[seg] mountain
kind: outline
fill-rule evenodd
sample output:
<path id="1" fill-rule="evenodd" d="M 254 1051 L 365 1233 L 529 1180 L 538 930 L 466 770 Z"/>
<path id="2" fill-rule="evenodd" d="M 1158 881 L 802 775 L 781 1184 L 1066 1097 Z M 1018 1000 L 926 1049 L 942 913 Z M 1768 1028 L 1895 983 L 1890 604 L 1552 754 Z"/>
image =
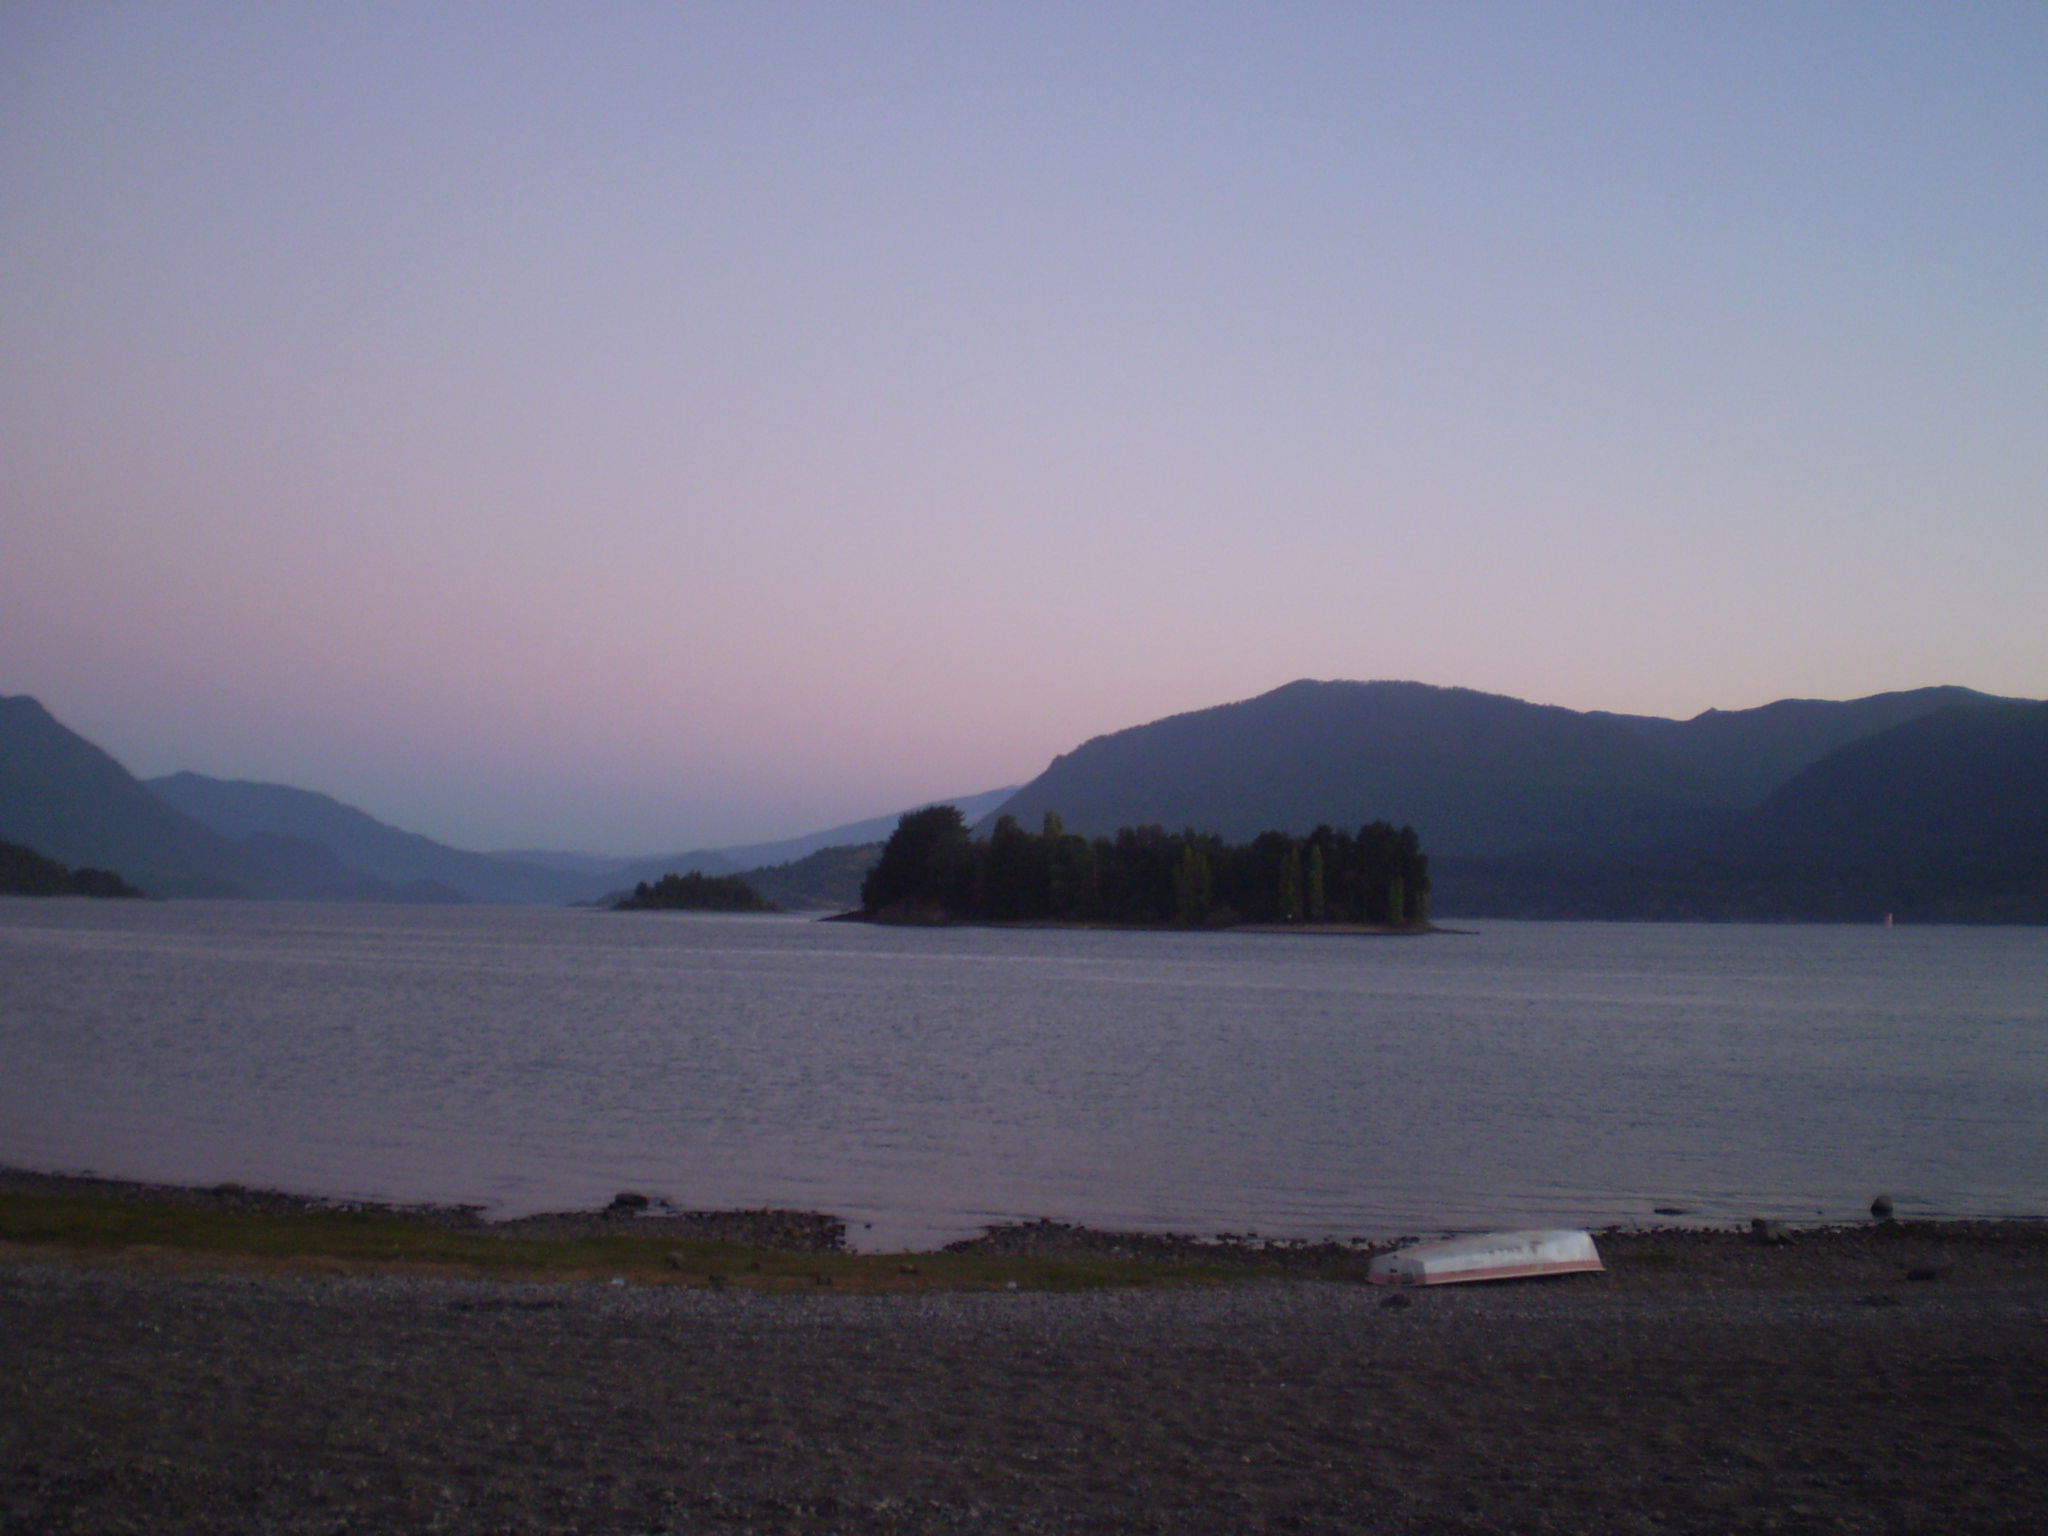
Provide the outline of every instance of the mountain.
<path id="1" fill-rule="evenodd" d="M 1435 870 L 1439 910 L 1463 915 L 1595 919 L 1876 921 L 1889 913 L 1906 922 L 2048 922 L 2048 704 L 1981 700 L 1948 706 L 1850 743 L 1804 768 L 1755 807 L 1706 834 L 1620 856 L 1580 858 L 1551 853 L 1496 860 L 1443 860 Z"/>
<path id="2" fill-rule="evenodd" d="M 1668 747 L 1745 806 L 1756 804 L 1800 770 L 1847 744 L 1951 706 L 2024 701 L 2002 700 L 1962 687 L 1944 686 L 1880 694 L 1849 701 L 1789 699 L 1742 711 L 1709 710 L 1684 721 L 1635 716 L 1607 716 Z"/>
<path id="3" fill-rule="evenodd" d="M 550 849 L 491 850 L 488 857 L 515 864 L 526 864 L 599 879 L 613 878 L 623 867 L 626 861 L 619 856 Z"/>
<path id="4" fill-rule="evenodd" d="M 823 848 L 791 862 L 743 871 L 740 878 L 784 911 L 847 911 L 859 907 L 862 882 L 881 854 L 883 841 Z"/>
<path id="5" fill-rule="evenodd" d="M 1799 896 L 1802 914 L 1863 918 L 1884 912 L 1920 921 L 2048 921 L 2048 704 L 2000 703 L 1945 708 L 1851 743 L 1800 772 L 1740 823 L 1720 845 L 1701 851 L 1743 870 L 1758 871 Z"/>
<path id="6" fill-rule="evenodd" d="M 1297 682 L 1252 699 L 1172 717 L 1091 740 L 1053 763 L 1000 808 L 1030 827 L 1053 810 L 1074 830 L 1093 836 L 1147 823 L 1203 829 L 1240 842 L 1270 828 L 1304 834 L 1319 823 L 1354 827 L 1377 819 L 1415 826 L 1432 855 L 1497 855 L 1560 845 L 1620 849 L 1684 834 L 1738 807 L 1733 794 L 1673 749 L 1621 717 L 1591 715 L 1469 690 L 1403 682 Z"/>
<path id="7" fill-rule="evenodd" d="M 1948 706 L 1997 702 L 1964 689 L 1933 688 L 1850 701 L 1787 701 L 1750 711 L 1711 711 L 1687 721 L 1580 712 L 1467 690 L 1403 682 L 1300 682 L 1248 700 L 1172 717 L 1095 739 L 1058 759 L 1000 808 L 1028 825 L 1056 810 L 1073 830 L 1095 835 L 1126 825 L 1193 826 L 1241 839 L 1268 828 L 1304 833 L 1320 822 L 1347 827 L 1378 818 L 1415 827 L 1436 859 L 1493 859 L 1564 849 L 1581 856 L 1658 846 L 1708 831 L 1750 808 L 1791 775 L 1845 743 Z"/>
<path id="8" fill-rule="evenodd" d="M 861 883 L 904 813 L 898 812 L 776 842 L 721 847 L 628 861 L 611 869 L 613 886 L 656 880 L 669 873 L 736 874 L 766 898 L 786 911 L 848 910 L 858 906 Z M 1017 791 L 1011 786 L 933 804 L 955 804 L 969 822 L 991 814 Z M 583 856 L 568 854 L 537 855 L 572 862 Z"/>
<path id="9" fill-rule="evenodd" d="M 1978 920 L 2032 910 L 2028 872 L 2046 856 L 2015 783 L 2035 787 L 2024 722 L 2041 706 L 1946 686 L 1841 701 L 1785 700 L 1747 711 L 1709 711 L 1686 720 L 1564 710 L 1484 693 L 1410 683 L 1302 682 L 1251 699 L 1161 720 L 1092 740 L 1056 761 L 1000 808 L 1031 826 L 1049 809 L 1089 835 L 1145 823 L 1213 829 L 1238 839 L 1269 827 L 1301 834 L 1320 822 L 1350 827 L 1375 818 L 1415 827 L 1432 858 L 1434 911 L 1449 916 L 1756 918 L 1882 915 Z"/>
<path id="10" fill-rule="evenodd" d="M 861 883 L 904 813 L 898 812 L 777 842 L 723 847 L 630 861 L 621 872 L 633 881 L 654 880 L 667 873 L 736 874 L 771 902 L 787 911 L 848 910 L 858 906 Z M 1016 785 L 938 803 L 956 805 L 969 822 L 992 813 L 1016 792 Z"/>
<path id="11" fill-rule="evenodd" d="M 153 796 L 110 756 L 61 724 L 31 696 L 0 697 L 0 837 L 67 864 L 120 869 L 133 883 L 162 894 L 234 894 L 244 890 L 248 874 L 233 843 L 178 813 Z"/>
<path id="12" fill-rule="evenodd" d="M 637 858 L 624 863 L 623 874 L 633 882 L 657 879 L 664 873 L 687 873 L 693 869 L 704 874 L 751 873 L 769 867 L 799 861 L 824 849 L 883 843 L 896 828 L 901 811 L 776 842 L 708 848 L 662 856 Z M 969 823 L 995 810 L 1017 792 L 1015 785 L 937 803 L 953 804 L 960 808 Z M 770 897 L 787 906 L 779 897 Z"/>
<path id="13" fill-rule="evenodd" d="M 326 795 L 279 784 L 224 780 L 188 772 L 148 780 L 145 787 L 171 806 L 226 837 L 242 839 L 263 833 L 318 845 L 347 867 L 401 887 L 428 881 L 458 899 L 497 903 L 561 904 L 595 895 L 607 884 L 605 879 L 448 847 L 423 836 L 395 828 Z"/>
<path id="14" fill-rule="evenodd" d="M 280 838 L 319 847 L 341 865 L 387 883 L 442 892 L 445 899 L 498 903 L 555 904 L 595 900 L 667 874 L 761 874 L 763 894 L 786 907 L 839 905 L 836 894 L 848 885 L 841 849 L 879 843 L 895 828 L 897 816 L 876 818 L 776 842 L 629 859 L 537 850 L 522 856 L 459 850 L 389 825 L 324 794 L 278 784 L 224 780 L 185 771 L 148 781 L 147 788 L 188 817 L 231 839 Z M 963 804 L 987 808 L 1014 792 L 1009 788 L 964 798 Z M 859 873 L 850 878 L 857 895 Z"/>
<path id="15" fill-rule="evenodd" d="M 148 790 L 107 753 L 59 723 L 35 698 L 0 697 L 0 837 L 70 865 L 113 869 L 152 894 L 191 896 L 280 896 L 365 900 L 414 899 L 423 892 L 405 892 L 346 867 L 325 849 L 297 839 L 268 835 L 232 840 L 178 811 Z"/>
<path id="16" fill-rule="evenodd" d="M 1433 860 L 1436 911 L 1448 915 L 1659 917 L 1866 917 L 1874 910 L 1923 919 L 2048 921 L 2040 893 L 2044 789 L 2037 752 L 2044 706 L 1948 687 L 1846 701 L 1796 700 L 1680 720 L 1575 711 L 1466 690 L 1397 682 L 1301 682 L 1255 698 L 1138 726 L 1082 744 L 1024 787 L 956 800 L 971 824 L 1006 812 L 1033 826 L 1050 810 L 1090 835 L 1143 824 L 1201 828 L 1231 838 L 1382 820 L 1415 826 Z M 0 698 L 0 837 L 68 865 L 115 869 L 152 894 L 266 896 L 377 901 L 462 900 L 556 902 L 593 897 L 668 873 L 742 874 L 783 906 L 845 905 L 897 817 L 882 817 L 776 842 L 629 860 L 537 853 L 524 860 L 451 849 L 308 790 L 176 774 L 147 786 L 28 697 Z"/>

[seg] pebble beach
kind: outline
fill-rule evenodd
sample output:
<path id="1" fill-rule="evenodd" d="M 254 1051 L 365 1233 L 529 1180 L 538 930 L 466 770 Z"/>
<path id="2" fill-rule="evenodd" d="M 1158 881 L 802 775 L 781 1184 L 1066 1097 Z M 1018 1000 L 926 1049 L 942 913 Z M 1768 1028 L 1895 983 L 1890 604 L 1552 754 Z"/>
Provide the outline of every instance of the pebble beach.
<path id="1" fill-rule="evenodd" d="M 1607 1274 L 1398 1293 L 1328 1278 L 1056 1292 L 805 1295 L 603 1281 L 533 1284 L 390 1274 L 314 1276 L 52 1258 L 16 1244 L 0 1256 L 0 1532 L 505 1532 L 2036 1532 L 2048 1528 L 2048 1232 L 2039 1223 L 1975 1223 L 1825 1231 L 1766 1246 L 1732 1232 L 1604 1233 Z M 989 1241 L 1114 1246 L 1115 1237 L 1043 1225 Z"/>

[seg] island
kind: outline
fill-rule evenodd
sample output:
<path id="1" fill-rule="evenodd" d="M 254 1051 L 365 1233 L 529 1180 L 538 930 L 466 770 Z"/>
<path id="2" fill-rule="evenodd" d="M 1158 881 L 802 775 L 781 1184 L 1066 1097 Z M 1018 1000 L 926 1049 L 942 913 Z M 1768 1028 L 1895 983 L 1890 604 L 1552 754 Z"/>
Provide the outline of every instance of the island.
<path id="1" fill-rule="evenodd" d="M 1058 814 L 1048 812 L 1036 834 L 1005 814 L 982 839 L 972 836 L 956 806 L 937 805 L 904 815 L 862 885 L 862 906 L 845 920 L 908 924 L 1065 924 L 1108 926 L 1394 932 L 1428 932 L 1429 863 L 1412 828 L 1375 821 L 1353 833 L 1321 825 L 1304 838 L 1271 830 L 1235 846 L 1216 834 L 1141 825 L 1092 839 L 1068 832 Z"/>
<path id="2" fill-rule="evenodd" d="M 632 893 L 612 902 L 612 910 L 675 910 L 762 913 L 779 911 L 743 879 L 736 876 L 710 876 L 694 871 L 686 874 L 667 873 L 654 883 L 639 882 Z"/>

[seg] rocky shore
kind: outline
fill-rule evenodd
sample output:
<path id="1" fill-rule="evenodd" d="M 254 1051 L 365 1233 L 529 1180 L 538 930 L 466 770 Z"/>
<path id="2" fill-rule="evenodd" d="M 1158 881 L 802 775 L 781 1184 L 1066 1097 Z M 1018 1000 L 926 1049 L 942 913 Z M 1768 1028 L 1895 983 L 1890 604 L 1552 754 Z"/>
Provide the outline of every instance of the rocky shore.
<path id="1" fill-rule="evenodd" d="M 21 1244 L 0 1256 L 0 1532 L 901 1532 L 1865 1532 L 2033 1532 L 2048 1528 L 2048 1230 L 2036 1223 L 1883 1224 L 1760 1242 L 1741 1232 L 1603 1233 L 1608 1274 L 1400 1294 L 1348 1282 L 1338 1255 L 1304 1256 L 1296 1278 L 1059 1294 L 1028 1289 L 881 1297 L 597 1282 L 541 1285 L 376 1274 L 325 1277 L 52 1258 Z M 1103 1254 L 1148 1243 L 1169 1262 L 1184 1239 L 1141 1239 L 1035 1222 L 976 1239 L 989 1252 Z"/>
<path id="2" fill-rule="evenodd" d="M 383 1214 L 428 1222 L 451 1229 L 514 1238 L 567 1238 L 628 1232 L 645 1237 L 737 1243 L 792 1252 L 819 1253 L 843 1251 L 847 1232 L 844 1220 L 827 1214 L 775 1208 L 698 1211 L 679 1209 L 663 1200 L 623 1191 L 603 1210 L 536 1214 L 502 1221 L 487 1220 L 480 1206 L 453 1204 L 401 1204 L 320 1198 L 234 1184 L 185 1186 L 106 1178 L 88 1174 L 57 1174 L 0 1166 L 0 1194 L 101 1198 L 129 1203 L 162 1204 L 242 1213 L 282 1215 L 328 1212 Z"/>
<path id="3" fill-rule="evenodd" d="M 0 1267 L 0 1529 L 9 1532 L 1033 1532 L 2033 1532 L 2048 1526 L 2048 1299 L 2040 1285 L 1927 1285 L 1884 1305 L 1825 1290 L 1619 1290 L 1600 1279 L 1424 1292 L 1402 1308 L 1362 1285 L 1274 1282 L 1204 1289 L 861 1298 L 602 1285 L 538 1287 L 386 1278 L 329 1280 L 179 1275 L 20 1262 Z"/>

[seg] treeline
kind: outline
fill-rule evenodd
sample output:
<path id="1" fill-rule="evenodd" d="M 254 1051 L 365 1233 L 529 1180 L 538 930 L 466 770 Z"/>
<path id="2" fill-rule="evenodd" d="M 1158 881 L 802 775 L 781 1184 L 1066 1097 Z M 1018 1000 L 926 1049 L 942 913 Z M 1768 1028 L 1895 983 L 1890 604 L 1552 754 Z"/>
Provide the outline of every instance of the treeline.
<path id="1" fill-rule="evenodd" d="M 1217 835 L 1144 826 L 1092 839 L 1066 832 L 1058 815 L 1049 813 L 1036 835 L 1004 815 L 985 839 L 972 838 L 957 807 L 942 805 L 904 815 L 862 887 L 862 910 L 868 916 L 899 920 L 992 922 L 1037 920 L 1199 926 L 1244 924 L 1345 923 L 1405 927 L 1424 923 L 1428 908 L 1428 862 L 1412 829 L 1375 821 L 1352 833 L 1322 825 L 1304 839 L 1271 830 L 1242 845 L 1228 845 Z"/>
<path id="2" fill-rule="evenodd" d="M 0 841 L 0 895 L 76 895 L 98 897 L 138 897 L 144 894 L 114 871 L 92 868 L 72 869 L 32 849 L 18 844 Z"/>
<path id="3" fill-rule="evenodd" d="M 727 912 L 770 912 L 779 910 L 743 879 L 735 876 L 709 876 L 693 871 L 684 876 L 669 872 L 653 883 L 638 882 L 633 893 L 614 902 L 614 910 L 693 910 Z"/>

